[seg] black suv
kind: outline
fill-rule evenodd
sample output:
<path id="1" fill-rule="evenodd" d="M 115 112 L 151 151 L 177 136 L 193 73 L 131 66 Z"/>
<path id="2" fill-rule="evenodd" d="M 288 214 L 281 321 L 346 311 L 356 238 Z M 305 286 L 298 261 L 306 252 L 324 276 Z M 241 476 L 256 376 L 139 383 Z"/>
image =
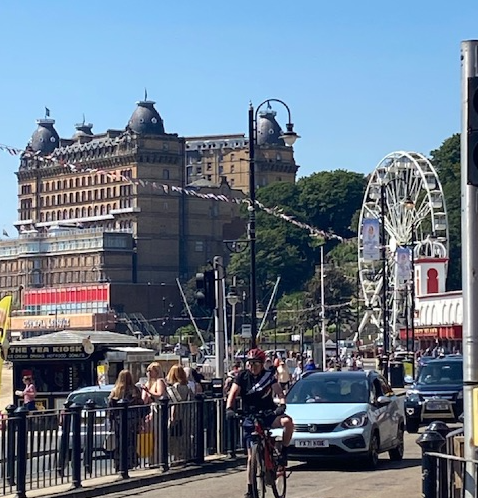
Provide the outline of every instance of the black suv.
<path id="1" fill-rule="evenodd" d="M 417 380 L 406 394 L 405 402 L 406 428 L 409 433 L 417 433 L 421 423 L 431 422 L 432 420 L 457 421 L 459 416 L 463 411 L 463 358 L 459 355 L 454 356 L 446 356 L 429 361 L 421 366 Z"/>

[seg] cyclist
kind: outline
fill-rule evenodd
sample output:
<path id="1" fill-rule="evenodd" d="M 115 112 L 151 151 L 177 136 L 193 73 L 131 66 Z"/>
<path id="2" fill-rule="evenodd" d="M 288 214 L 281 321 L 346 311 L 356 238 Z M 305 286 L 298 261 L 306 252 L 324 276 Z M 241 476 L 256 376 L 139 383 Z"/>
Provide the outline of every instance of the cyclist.
<path id="1" fill-rule="evenodd" d="M 248 471 L 251 457 L 251 436 L 254 429 L 253 416 L 261 411 L 272 411 L 272 415 L 264 417 L 267 428 L 283 428 L 282 447 L 279 464 L 285 468 L 287 464 L 288 447 L 294 430 L 293 420 L 285 414 L 286 406 L 284 394 L 273 373 L 263 368 L 267 357 L 262 350 L 256 348 L 250 350 L 247 356 L 246 369 L 238 374 L 234 380 L 226 402 L 226 415 L 228 419 L 233 418 L 235 414 L 233 408 L 236 397 L 241 396 L 245 418 L 243 425 L 245 441 L 248 453 Z M 249 472 L 247 472 L 248 478 L 246 498 L 252 498 L 252 484 L 249 480 Z M 275 404 L 274 399 L 275 395 L 279 400 L 279 405 Z"/>

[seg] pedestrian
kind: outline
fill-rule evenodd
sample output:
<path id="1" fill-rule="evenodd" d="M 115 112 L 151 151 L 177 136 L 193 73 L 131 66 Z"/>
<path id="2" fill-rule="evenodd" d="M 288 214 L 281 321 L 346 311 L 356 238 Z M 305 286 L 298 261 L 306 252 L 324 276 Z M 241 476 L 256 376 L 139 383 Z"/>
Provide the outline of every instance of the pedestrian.
<path id="1" fill-rule="evenodd" d="M 313 358 L 308 358 L 305 366 L 304 371 L 311 371 L 316 370 L 316 366 L 314 362 Z"/>
<path id="2" fill-rule="evenodd" d="M 184 371 L 185 371 L 188 382 L 188 386 L 194 395 L 197 394 L 201 394 L 202 392 L 202 388 L 201 384 L 196 382 L 192 374 L 193 369 L 190 367 L 184 367 Z"/>
<path id="3" fill-rule="evenodd" d="M 283 360 L 280 360 L 279 364 L 277 367 L 277 379 L 284 393 L 285 394 L 286 394 L 290 386 L 290 380 L 291 378 L 289 370 L 287 366 Z"/>
<path id="4" fill-rule="evenodd" d="M 24 406 L 30 411 L 36 410 L 35 401 L 37 392 L 31 375 L 24 375 L 22 380 L 25 385 L 25 389 L 15 391 L 16 395 L 23 398 Z"/>
<path id="5" fill-rule="evenodd" d="M 169 371 L 166 380 L 168 385 L 167 390 L 168 396 L 171 402 L 169 417 L 170 451 L 172 459 L 176 462 L 187 459 L 187 451 L 191 451 L 189 442 L 196 424 L 195 409 L 197 405 L 189 403 L 182 403 L 192 400 L 193 393 L 188 386 L 188 381 L 186 373 L 184 369 L 181 365 L 173 365 Z"/>
<path id="6" fill-rule="evenodd" d="M 138 405 L 144 405 L 140 389 L 134 384 L 131 372 L 126 369 L 119 371 L 117 379 L 108 399 L 108 408 L 119 408 L 118 402 L 125 399 L 128 403 L 127 432 L 127 447 L 128 457 L 127 461 L 128 469 L 134 468 L 138 466 L 139 462 L 137 451 L 137 435 L 142 429 L 147 412 L 145 414 L 144 409 L 132 408 Z M 112 430 L 115 434 L 114 457 L 115 467 L 116 471 L 125 470 L 120 468 L 120 456 L 121 410 L 114 409 L 110 411 L 110 418 L 112 426 Z"/>
<path id="7" fill-rule="evenodd" d="M 292 375 L 292 380 L 294 383 L 298 381 L 301 377 L 303 372 L 303 364 L 302 360 L 298 360 L 295 368 Z"/>
<path id="8" fill-rule="evenodd" d="M 224 394 L 226 397 L 229 393 L 230 389 L 232 386 L 234 380 L 237 376 L 241 370 L 241 362 L 236 362 L 233 367 L 231 371 L 227 374 L 224 384 Z"/>
<path id="9" fill-rule="evenodd" d="M 153 362 L 148 365 L 146 372 L 147 374 L 147 379 L 146 383 L 142 385 L 142 398 L 144 403 L 147 404 L 157 401 L 166 395 L 166 384 L 162 367 L 159 362 Z"/>

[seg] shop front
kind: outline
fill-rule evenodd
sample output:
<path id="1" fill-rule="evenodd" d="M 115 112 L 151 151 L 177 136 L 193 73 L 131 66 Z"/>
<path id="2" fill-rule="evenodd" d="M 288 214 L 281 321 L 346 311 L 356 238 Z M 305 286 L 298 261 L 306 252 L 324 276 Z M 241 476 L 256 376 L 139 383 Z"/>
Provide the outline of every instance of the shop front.
<path id="1" fill-rule="evenodd" d="M 109 332 L 95 332 L 71 330 L 56 332 L 13 342 L 10 346 L 7 358 L 13 365 L 13 391 L 24 389 L 22 380 L 25 375 L 31 375 L 37 390 L 37 409 L 61 409 L 69 393 L 81 387 L 114 382 L 120 370 L 127 368 L 131 370 L 136 381 L 143 375 L 147 364 L 154 360 L 154 350 L 137 347 L 137 339 L 131 336 Z M 21 404 L 21 398 L 14 396 L 15 404 Z"/>
<path id="2" fill-rule="evenodd" d="M 414 336 L 416 344 L 415 350 L 422 350 L 424 351 L 429 348 L 432 349 L 437 346 L 442 347 L 448 352 L 462 352 L 462 325 L 454 324 L 456 325 L 448 325 L 415 327 L 414 332 Z M 406 329 L 400 329 L 400 339 L 405 343 L 407 339 L 407 333 Z M 408 333 L 411 337 L 411 330 L 409 329 Z"/>
<path id="3" fill-rule="evenodd" d="M 24 339 L 62 330 L 67 330 L 114 331 L 116 324 L 116 318 L 113 312 L 105 313 L 84 313 L 66 314 L 58 312 L 47 315 L 34 315 L 12 316 L 10 326 L 11 336 L 13 340 L 18 339 Z"/>

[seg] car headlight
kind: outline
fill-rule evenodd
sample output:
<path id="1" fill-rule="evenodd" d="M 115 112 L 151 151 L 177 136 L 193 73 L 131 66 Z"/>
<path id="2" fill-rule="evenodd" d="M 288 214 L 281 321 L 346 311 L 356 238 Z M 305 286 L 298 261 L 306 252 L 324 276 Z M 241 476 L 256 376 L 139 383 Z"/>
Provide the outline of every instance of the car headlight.
<path id="1" fill-rule="evenodd" d="M 463 390 L 462 390 L 458 392 L 457 396 L 457 400 L 459 399 L 463 399 Z"/>
<path id="2" fill-rule="evenodd" d="M 368 422 L 368 416 L 366 412 L 360 412 L 348 418 L 342 423 L 342 427 L 349 428 L 353 428 L 364 427 Z"/>
<path id="3" fill-rule="evenodd" d="M 406 399 L 412 402 L 418 402 L 420 399 L 419 393 L 417 390 L 411 389 L 406 392 Z"/>

